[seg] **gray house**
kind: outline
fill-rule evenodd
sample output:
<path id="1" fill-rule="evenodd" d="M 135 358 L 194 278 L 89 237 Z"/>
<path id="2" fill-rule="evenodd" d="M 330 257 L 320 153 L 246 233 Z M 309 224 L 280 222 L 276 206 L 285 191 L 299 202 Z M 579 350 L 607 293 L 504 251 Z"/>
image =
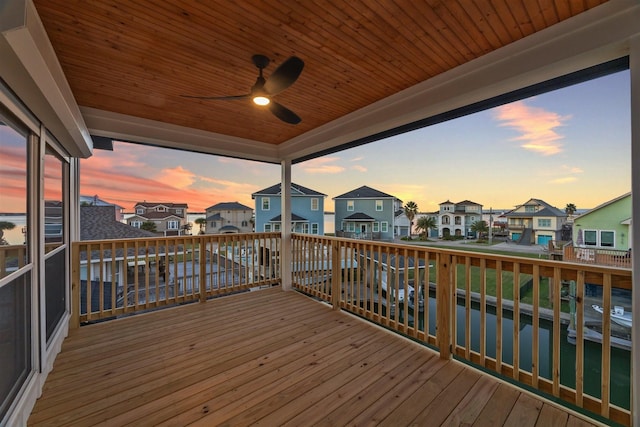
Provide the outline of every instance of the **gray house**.
<path id="1" fill-rule="evenodd" d="M 221 202 L 206 208 L 206 234 L 249 233 L 253 231 L 252 216 L 253 218 L 253 208 L 244 205 L 238 202 Z"/>
<path id="2" fill-rule="evenodd" d="M 377 240 L 392 240 L 396 237 L 395 230 L 396 213 L 402 209 L 402 201 L 393 196 L 367 186 L 363 186 L 334 198 L 335 204 L 335 224 L 336 236 Z"/>
<path id="3" fill-rule="evenodd" d="M 291 218 L 291 231 L 299 233 L 324 235 L 324 199 L 327 195 L 292 182 L 291 187 L 291 207 L 292 211 Z M 281 231 L 281 184 L 279 183 L 252 194 L 252 199 L 256 200 L 255 215 L 255 232 L 262 232 Z"/>

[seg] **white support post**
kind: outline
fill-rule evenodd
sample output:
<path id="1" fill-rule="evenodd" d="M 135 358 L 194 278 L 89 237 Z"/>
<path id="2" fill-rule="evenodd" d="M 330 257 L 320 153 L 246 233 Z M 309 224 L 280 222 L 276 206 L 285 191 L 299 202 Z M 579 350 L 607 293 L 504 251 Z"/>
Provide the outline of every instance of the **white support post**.
<path id="1" fill-rule="evenodd" d="M 291 160 L 283 160 L 281 163 L 281 246 L 280 261 L 282 289 L 286 291 L 291 290 L 292 272 L 292 248 L 291 235 L 292 235 L 291 224 Z"/>
<path id="2" fill-rule="evenodd" d="M 630 39 L 630 46 L 629 57 L 630 61 L 631 123 L 631 155 L 632 195 L 632 223 L 630 233 L 632 237 L 630 247 L 640 240 L 640 192 L 640 35 Z M 631 380 L 632 396 L 631 407 L 632 425 L 640 427 L 640 327 L 640 299 L 635 293 L 640 290 L 640 276 L 636 273 L 640 267 L 640 250 L 634 247 L 632 253 L 632 269 L 634 273 L 632 277 L 632 305 L 633 321 L 636 327 L 632 328 L 632 355 Z"/>

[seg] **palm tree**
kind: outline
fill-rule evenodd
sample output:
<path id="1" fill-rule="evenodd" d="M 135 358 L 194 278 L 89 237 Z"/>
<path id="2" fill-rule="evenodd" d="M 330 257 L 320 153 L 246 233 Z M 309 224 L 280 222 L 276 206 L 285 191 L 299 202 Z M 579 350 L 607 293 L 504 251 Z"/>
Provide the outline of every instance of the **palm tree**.
<path id="1" fill-rule="evenodd" d="M 568 203 L 565 208 L 565 214 L 566 212 L 568 216 L 572 216 L 576 211 L 577 209 L 574 203 Z"/>
<path id="2" fill-rule="evenodd" d="M 428 237 L 428 233 L 430 229 L 434 229 L 438 226 L 437 225 L 435 218 L 431 217 L 423 216 L 418 219 L 416 225 L 416 229 L 421 230 L 425 237 L 425 241 Z"/>
<path id="3" fill-rule="evenodd" d="M 206 224 L 206 218 L 198 218 L 194 221 L 198 226 L 199 224 L 199 235 L 204 234 L 204 227 Z"/>
<path id="4" fill-rule="evenodd" d="M 4 230 L 11 230 L 15 228 L 15 224 L 11 222 L 7 221 L 0 221 L 0 245 L 8 245 L 8 243 L 4 238 Z"/>
<path id="5" fill-rule="evenodd" d="M 404 212 L 409 221 L 409 239 L 411 239 L 413 220 L 417 214 L 418 208 L 417 204 L 412 201 L 408 201 L 404 207 Z"/>
<path id="6" fill-rule="evenodd" d="M 472 224 L 470 230 L 477 234 L 478 238 L 480 238 L 483 234 L 488 232 L 488 227 L 487 222 L 483 220 L 479 220 Z"/>

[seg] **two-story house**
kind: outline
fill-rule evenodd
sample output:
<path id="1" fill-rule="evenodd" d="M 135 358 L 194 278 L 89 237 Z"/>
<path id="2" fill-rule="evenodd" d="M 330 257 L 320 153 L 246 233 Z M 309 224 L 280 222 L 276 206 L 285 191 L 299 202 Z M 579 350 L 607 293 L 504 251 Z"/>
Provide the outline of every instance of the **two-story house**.
<path id="1" fill-rule="evenodd" d="M 395 236 L 395 221 L 397 213 L 402 209 L 402 201 L 394 196 L 366 186 L 362 186 L 334 198 L 335 208 L 335 225 L 336 235 L 353 238 L 363 238 L 375 240 L 393 240 Z"/>
<path id="2" fill-rule="evenodd" d="M 220 202 L 205 209 L 206 219 L 206 225 L 205 234 L 249 233 L 253 231 L 252 216 L 253 218 L 253 208 L 244 205 L 238 202 Z"/>
<path id="3" fill-rule="evenodd" d="M 533 198 L 504 214 L 508 222 L 508 234 L 510 239 L 522 244 L 531 244 L 548 245 L 548 241 L 558 240 L 562 240 L 562 229 L 567 220 L 567 214 L 563 211 L 539 199 Z"/>
<path id="4" fill-rule="evenodd" d="M 300 233 L 324 235 L 324 200 L 327 195 L 292 182 L 291 187 L 291 231 Z M 255 200 L 255 232 L 262 232 L 281 231 L 281 182 L 272 186 L 253 193 L 251 198 Z"/>
<path id="5" fill-rule="evenodd" d="M 455 203 L 448 200 L 439 204 L 440 208 L 438 214 L 438 237 L 443 238 L 451 236 L 461 236 L 469 238 L 473 238 L 477 237 L 471 229 L 472 225 L 476 222 L 482 220 L 482 205 L 468 200 Z"/>
<path id="6" fill-rule="evenodd" d="M 159 202 L 155 203 L 149 202 L 138 202 L 134 207 L 135 214 L 126 220 L 129 226 L 140 228 L 144 222 L 153 222 L 156 226 L 156 232 L 168 236 L 174 236 L 184 234 L 188 229 L 187 210 L 189 206 L 185 203 L 181 203 Z"/>
<path id="7" fill-rule="evenodd" d="M 116 211 L 116 220 L 120 221 L 124 221 L 124 208 L 118 205 L 104 200 L 99 198 L 98 195 L 90 196 L 84 195 L 80 195 L 79 198 L 80 206 L 113 206 Z"/>

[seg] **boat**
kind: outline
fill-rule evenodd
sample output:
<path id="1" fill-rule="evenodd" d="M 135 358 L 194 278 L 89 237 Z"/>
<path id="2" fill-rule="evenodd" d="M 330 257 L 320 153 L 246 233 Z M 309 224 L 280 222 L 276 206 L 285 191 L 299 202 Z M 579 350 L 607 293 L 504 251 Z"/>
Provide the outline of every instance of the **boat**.
<path id="1" fill-rule="evenodd" d="M 624 307 L 620 306 L 615 306 L 611 311 L 611 320 L 621 326 L 631 328 L 632 326 L 632 313 L 624 310 Z M 593 304 L 592 307 L 594 310 L 602 314 L 605 313 L 603 309 L 600 305 Z"/>

